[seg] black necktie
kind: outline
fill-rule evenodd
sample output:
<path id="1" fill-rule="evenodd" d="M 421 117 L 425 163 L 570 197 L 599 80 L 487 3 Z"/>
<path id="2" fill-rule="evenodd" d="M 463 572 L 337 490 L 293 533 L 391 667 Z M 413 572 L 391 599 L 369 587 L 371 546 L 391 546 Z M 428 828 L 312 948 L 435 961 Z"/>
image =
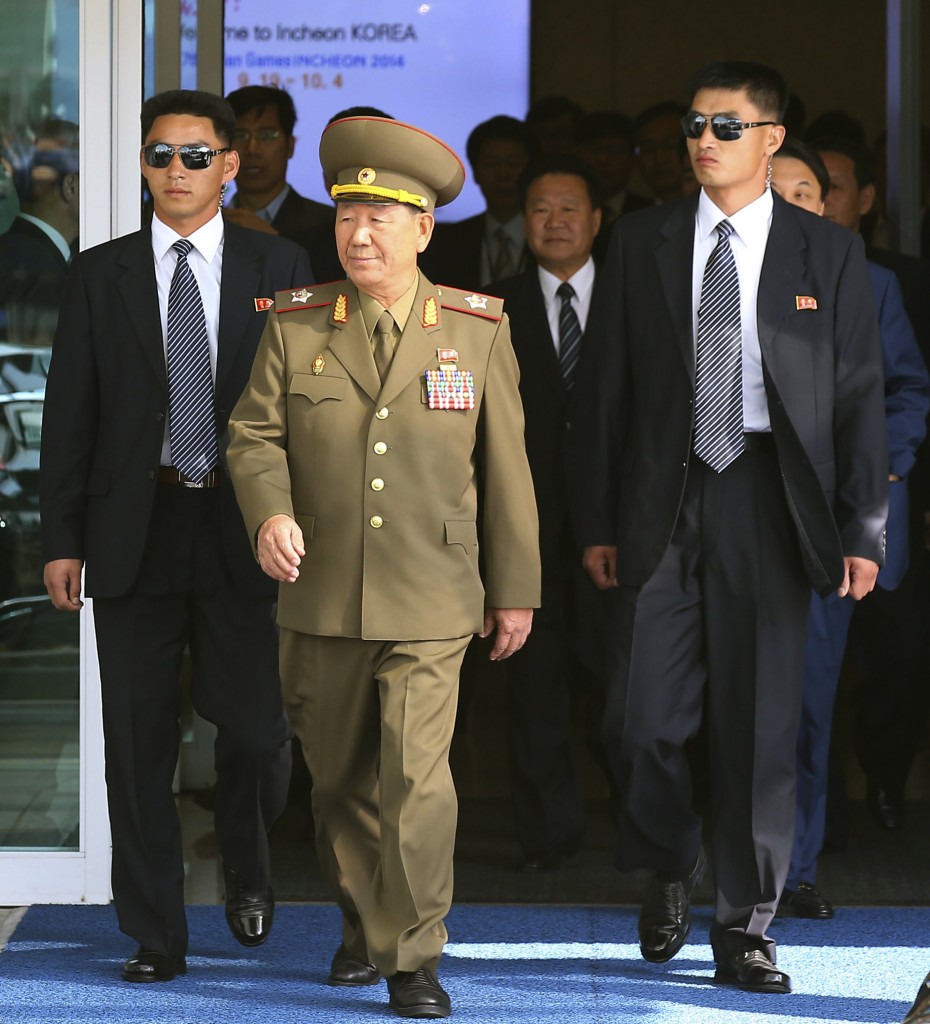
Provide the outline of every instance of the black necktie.
<path id="1" fill-rule="evenodd" d="M 744 450 L 742 394 L 742 355 L 739 281 L 729 238 L 734 229 L 726 219 L 717 224 L 718 241 L 707 262 L 704 273 L 698 317 L 697 358 L 696 370 L 694 450 L 698 457 L 718 473 L 728 467 Z"/>
<path id="2" fill-rule="evenodd" d="M 513 249 L 513 244 L 504 226 L 499 226 L 495 231 L 496 253 L 491 270 L 492 280 L 497 281 L 513 276 L 516 271 Z"/>
<path id="3" fill-rule="evenodd" d="M 172 247 L 178 254 L 177 263 L 169 290 L 167 326 L 167 355 L 169 398 L 169 437 L 173 465 L 192 481 L 200 482 L 218 463 L 218 450 L 215 422 L 213 388 L 208 337 L 201 295 L 187 258 L 193 247 L 190 241 L 182 239 L 175 242 Z"/>
<path id="4" fill-rule="evenodd" d="M 567 389 L 572 386 L 580 355 L 582 332 L 578 318 L 570 300 L 576 295 L 573 287 L 567 282 L 563 282 L 557 289 L 556 293 L 562 301 L 559 316 L 559 358 L 563 380 Z"/>

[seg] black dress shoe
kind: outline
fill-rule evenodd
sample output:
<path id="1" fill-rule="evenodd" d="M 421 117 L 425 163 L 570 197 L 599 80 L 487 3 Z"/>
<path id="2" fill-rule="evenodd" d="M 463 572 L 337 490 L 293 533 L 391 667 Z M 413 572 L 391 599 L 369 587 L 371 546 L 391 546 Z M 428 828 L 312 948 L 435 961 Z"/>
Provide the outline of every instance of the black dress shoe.
<path id="1" fill-rule="evenodd" d="M 717 965 L 714 981 L 719 983 L 736 985 L 743 990 L 764 993 L 786 994 L 791 992 L 790 977 L 781 971 L 759 950 L 748 950 L 740 953 L 726 962 Z"/>
<path id="2" fill-rule="evenodd" d="M 134 982 L 147 982 L 170 981 L 180 974 L 186 974 L 186 962 L 184 957 L 170 955 L 141 948 L 124 963 L 122 974 L 124 980 Z"/>
<path id="3" fill-rule="evenodd" d="M 399 971 L 387 979 L 390 998 L 388 1003 L 398 1016 L 413 1018 L 444 1018 L 451 1015 L 451 1000 L 439 983 L 434 971 L 427 967 L 422 967 L 415 971 L 409 972 Z"/>
<path id="4" fill-rule="evenodd" d="M 903 1020 L 902 1024 L 930 1024 L 930 974 L 924 980 L 919 989 L 914 1003 Z"/>
<path id="5" fill-rule="evenodd" d="M 822 897 L 815 885 L 801 882 L 796 889 L 785 888 L 780 898 L 776 912 L 776 916 L 783 917 L 792 917 L 824 920 L 834 918 L 834 909 L 831 904 Z"/>
<path id="6" fill-rule="evenodd" d="M 273 893 L 270 886 L 263 891 L 250 888 L 233 869 L 224 867 L 225 890 L 225 914 L 227 923 L 231 932 L 238 942 L 247 947 L 253 947 L 262 944 L 267 939 L 272 927 L 275 906 Z"/>
<path id="7" fill-rule="evenodd" d="M 888 830 L 898 830 L 904 825 L 904 804 L 903 799 L 895 798 L 885 789 L 878 786 L 869 785 L 867 791 L 867 804 L 869 808 L 879 825 Z"/>
<path id="8" fill-rule="evenodd" d="M 648 962 L 663 963 L 673 958 L 684 944 L 690 931 L 690 901 L 693 890 L 702 881 L 706 868 L 706 856 L 702 847 L 694 866 L 687 878 L 672 882 L 663 882 L 653 878 L 641 907 L 638 926 L 641 954 Z"/>
<path id="9" fill-rule="evenodd" d="M 354 958 L 346 949 L 344 945 L 340 945 L 333 957 L 328 980 L 331 985 L 352 987 L 372 985 L 381 980 L 381 974 L 375 965 Z"/>

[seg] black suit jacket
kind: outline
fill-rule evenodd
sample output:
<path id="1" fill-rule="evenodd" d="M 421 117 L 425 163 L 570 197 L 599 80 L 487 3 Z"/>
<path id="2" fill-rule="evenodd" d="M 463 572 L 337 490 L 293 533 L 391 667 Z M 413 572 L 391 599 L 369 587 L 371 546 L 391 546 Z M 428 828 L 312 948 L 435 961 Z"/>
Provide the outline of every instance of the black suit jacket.
<path id="1" fill-rule="evenodd" d="M 304 197 L 291 188 L 271 224 L 282 237 L 289 239 L 304 247 L 311 254 L 311 245 L 315 227 L 327 225 L 331 228 L 335 218 L 335 205 L 322 204 Z"/>
<path id="2" fill-rule="evenodd" d="M 55 339 L 46 392 L 42 437 L 40 495 L 44 561 L 74 557 L 86 562 L 85 591 L 91 597 L 120 597 L 131 587 L 139 570 L 154 498 L 168 404 L 167 374 L 150 232 L 149 227 L 85 251 L 73 261 Z M 225 434 L 230 412 L 246 384 L 267 313 L 256 310 L 255 299 L 273 298 L 276 289 L 310 283 L 310 269 L 305 251 L 288 240 L 225 224 L 215 391 L 218 436 Z M 221 499 L 223 545 L 230 570 L 238 586 L 252 594 L 273 596 L 277 586 L 259 570 L 229 482 L 223 481 Z"/>
<path id="3" fill-rule="evenodd" d="M 544 577 L 549 569 L 556 567 L 564 550 L 565 534 L 569 531 L 568 470 L 570 455 L 569 442 L 575 407 L 575 389 L 566 389 L 558 357 L 552 339 L 537 268 L 533 267 L 522 274 L 489 286 L 489 291 L 504 300 L 504 309 L 510 318 L 512 344 L 520 367 L 519 387 L 524 409 L 526 450 L 533 477 L 540 527 L 540 547 Z M 583 336 L 578 373 L 579 377 L 590 354 L 590 337 Z M 595 286 L 595 295 L 600 281 L 599 274 Z"/>
<path id="4" fill-rule="evenodd" d="M 38 227 L 21 217 L 16 217 L 5 234 L 0 235 L 0 306 L 5 308 L 7 320 L 7 339 L 15 343 L 28 343 L 49 344 L 56 325 L 59 305 L 68 270 L 68 262 L 50 237 Z"/>
<path id="5" fill-rule="evenodd" d="M 488 292 L 490 286 L 481 282 L 481 258 L 485 229 L 485 214 L 482 213 L 458 222 L 436 224 L 430 244 L 418 261 L 420 267 L 430 280 L 467 290 Z M 535 266 L 535 261 L 525 244 L 520 259 L 521 270 Z"/>
<path id="6" fill-rule="evenodd" d="M 769 412 L 789 509 L 796 526 L 803 565 L 814 588 L 825 594 L 842 582 L 844 554 L 883 562 L 888 474 L 881 353 L 876 316 L 861 238 L 774 197 L 773 218 L 760 277 L 757 318 Z M 692 252 L 698 195 L 685 200 L 626 215 L 615 226 L 595 317 L 598 352 L 588 364 L 579 399 L 578 459 L 578 512 L 584 545 L 617 545 L 619 582 L 639 587 L 649 580 L 668 544 L 678 516 L 692 444 L 695 358 L 692 316 Z M 816 309 L 804 308 L 798 297 L 816 300 Z"/>

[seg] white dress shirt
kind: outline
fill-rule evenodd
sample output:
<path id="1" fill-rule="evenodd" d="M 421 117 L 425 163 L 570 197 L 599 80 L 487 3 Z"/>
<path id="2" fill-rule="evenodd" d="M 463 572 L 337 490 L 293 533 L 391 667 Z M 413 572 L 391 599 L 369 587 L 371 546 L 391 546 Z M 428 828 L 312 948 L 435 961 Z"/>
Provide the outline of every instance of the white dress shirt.
<path id="1" fill-rule="evenodd" d="M 576 291 L 571 303 L 577 315 L 582 332 L 585 330 L 594 286 L 595 270 L 593 259 L 589 256 L 587 262 L 566 281 Z M 557 294 L 558 287 L 563 283 L 561 279 L 539 266 L 537 268 L 540 286 L 544 300 L 553 344 L 557 356 L 560 348 L 559 322 L 562 300 Z"/>
<path id="2" fill-rule="evenodd" d="M 696 353 L 697 337 L 697 315 L 706 263 L 718 240 L 716 229 L 721 220 L 727 219 L 733 228 L 730 241 L 739 280 L 742 343 L 743 424 L 745 432 L 767 431 L 771 429 L 762 372 L 761 352 L 758 331 L 758 291 L 762 265 L 772 220 L 773 204 L 771 193 L 767 188 L 760 197 L 730 216 L 726 216 L 701 189 L 695 225 L 693 260 L 693 334 Z"/>

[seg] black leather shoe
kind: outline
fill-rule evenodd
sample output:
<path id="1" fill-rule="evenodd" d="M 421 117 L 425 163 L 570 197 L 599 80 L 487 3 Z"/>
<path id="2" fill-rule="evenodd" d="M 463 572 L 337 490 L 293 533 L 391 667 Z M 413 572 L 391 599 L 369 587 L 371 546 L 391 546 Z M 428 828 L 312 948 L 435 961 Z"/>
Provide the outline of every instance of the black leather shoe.
<path id="1" fill-rule="evenodd" d="M 340 945 L 333 957 L 328 980 L 329 984 L 339 986 L 365 986 L 374 984 L 381 980 L 381 974 L 375 965 L 361 961 L 353 957 L 346 949 L 344 945 Z"/>
<path id="2" fill-rule="evenodd" d="M 928 1024 L 930 1020 L 930 975 L 928 975 L 921 985 L 914 1003 L 903 1020 L 902 1024 Z"/>
<path id="3" fill-rule="evenodd" d="M 867 791 L 867 804 L 869 808 L 879 825 L 888 830 L 898 830 L 904 825 L 904 800 L 892 797 L 887 790 L 878 786 L 869 785 Z"/>
<path id="4" fill-rule="evenodd" d="M 124 980 L 134 982 L 147 982 L 170 981 L 180 974 L 186 974 L 186 962 L 184 957 L 170 955 L 141 948 L 124 963 L 122 974 Z"/>
<path id="5" fill-rule="evenodd" d="M 230 931 L 240 944 L 251 948 L 264 943 L 271 931 L 274 914 L 274 896 L 270 886 L 263 891 L 251 889 L 233 869 L 224 867 L 225 890 L 225 915 Z"/>
<path id="6" fill-rule="evenodd" d="M 834 909 L 831 904 L 822 897 L 815 885 L 801 882 L 796 889 L 785 888 L 780 898 L 776 912 L 776 916 L 783 917 L 793 917 L 824 920 L 834 918 Z"/>
<path id="7" fill-rule="evenodd" d="M 639 917 L 639 934 L 641 954 L 648 962 L 663 963 L 673 958 L 684 944 L 690 931 L 690 901 L 693 890 L 702 881 L 706 868 L 706 856 L 702 847 L 692 870 L 686 879 L 673 882 L 660 882 L 657 878 L 652 881 L 642 904 Z"/>
<path id="8" fill-rule="evenodd" d="M 390 998 L 389 1005 L 398 1016 L 413 1018 L 444 1018 L 450 1016 L 452 1011 L 450 998 L 439 983 L 434 971 L 427 967 L 422 967 L 412 972 L 398 972 L 387 979 Z"/>
<path id="9" fill-rule="evenodd" d="M 748 950 L 740 953 L 725 963 L 718 963 L 713 981 L 720 983 L 735 985 L 744 990 L 753 992 L 786 994 L 791 992 L 790 977 L 780 970 L 759 950 Z"/>

